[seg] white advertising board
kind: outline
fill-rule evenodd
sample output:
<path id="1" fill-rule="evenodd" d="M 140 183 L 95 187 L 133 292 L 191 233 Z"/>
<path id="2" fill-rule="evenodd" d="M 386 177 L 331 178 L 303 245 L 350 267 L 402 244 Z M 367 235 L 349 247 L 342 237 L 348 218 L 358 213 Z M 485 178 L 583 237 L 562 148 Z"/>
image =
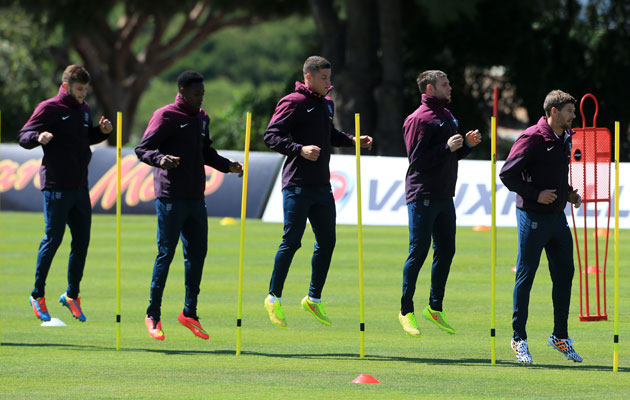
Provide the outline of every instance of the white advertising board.
<path id="1" fill-rule="evenodd" d="M 408 225 L 408 218 L 405 197 L 405 176 L 408 165 L 407 159 L 400 157 L 386 157 L 365 156 L 361 158 L 361 177 L 362 223 L 368 225 Z M 457 224 L 461 226 L 491 225 L 491 161 L 463 160 L 459 162 L 458 180 L 454 199 L 457 215 Z M 342 224 L 357 224 L 357 200 L 356 161 L 353 155 L 332 155 L 330 165 L 331 179 L 337 210 L 337 223 Z M 516 226 L 515 207 L 515 194 L 505 188 L 497 176 L 504 162 L 497 162 L 496 216 L 497 226 Z M 630 190 L 623 190 L 630 174 L 630 163 L 620 163 L 620 228 L 630 228 Z M 277 178 L 263 215 L 263 222 L 283 222 L 281 183 L 280 173 Z M 608 210 L 608 203 L 598 203 L 598 227 L 605 227 Z M 595 206 L 591 202 L 587 207 L 587 226 L 594 227 Z M 576 225 L 581 228 L 584 224 L 584 205 L 575 212 Z M 614 179 L 615 169 L 613 164 L 611 168 L 611 196 L 614 196 Z M 568 217 L 569 225 L 572 226 L 570 207 L 566 206 L 565 213 Z M 614 208 L 612 208 L 610 226 L 612 231 L 614 225 Z"/>

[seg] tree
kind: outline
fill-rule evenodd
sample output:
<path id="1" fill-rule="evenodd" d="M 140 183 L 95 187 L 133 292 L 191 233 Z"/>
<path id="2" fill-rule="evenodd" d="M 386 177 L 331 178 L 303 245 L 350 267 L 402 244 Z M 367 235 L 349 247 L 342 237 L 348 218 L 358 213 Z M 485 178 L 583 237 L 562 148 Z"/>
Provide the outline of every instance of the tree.
<path id="1" fill-rule="evenodd" d="M 402 36 L 404 32 L 401 28 L 403 24 L 402 5 L 400 0 L 378 0 L 378 5 L 380 40 L 382 51 L 382 78 L 374 93 L 376 99 L 378 120 L 374 135 L 382 140 L 387 138 L 382 147 L 382 154 L 396 154 L 402 151 L 401 141 L 398 133 L 402 132 L 402 123 L 405 117 L 404 98 L 405 74 L 403 58 L 404 54 L 404 49 Z M 398 140 L 390 140 L 398 138 Z"/>
<path id="2" fill-rule="evenodd" d="M 375 137 L 374 151 L 378 154 L 401 155 L 403 150 L 399 135 L 392 135 L 392 130 L 399 134 L 403 120 L 401 105 L 402 93 L 401 79 L 403 74 L 400 29 L 400 0 L 345 0 L 343 7 L 346 19 L 340 17 L 342 9 L 336 7 L 335 0 L 309 0 L 311 9 L 322 43 L 322 55 L 331 61 L 335 88 L 332 94 L 337 104 L 336 111 L 337 122 L 345 131 L 353 132 L 355 112 L 361 114 L 361 132 Z M 381 67 L 378 53 L 382 48 L 385 61 Z M 382 29 L 374 29 L 380 25 Z"/>
<path id="3" fill-rule="evenodd" d="M 441 31 L 448 32 L 443 26 L 451 27 L 474 8 L 478 0 L 465 1 L 443 0 L 439 4 L 431 1 L 391 0 L 346 0 L 342 2 L 331 0 L 310 0 L 311 10 L 322 41 L 322 53 L 333 63 L 333 76 L 336 88 L 333 93 L 338 108 L 337 119 L 343 130 L 350 131 L 354 124 L 354 112 L 361 113 L 361 132 L 375 137 L 375 152 L 380 155 L 405 155 L 402 137 L 402 125 L 405 117 L 418 106 L 420 96 L 415 81 L 417 74 L 423 70 L 443 67 L 451 75 L 463 77 L 463 65 L 451 65 L 448 51 L 443 39 L 449 35 L 440 35 Z M 476 108 L 474 104 L 468 104 L 467 109 Z M 458 101 L 464 103 L 466 99 L 463 95 Z"/>
<path id="4" fill-rule="evenodd" d="M 541 115 L 544 96 L 553 88 L 560 88 L 579 97 L 591 91 L 600 99 L 600 113 L 598 125 L 612 127 L 613 119 L 620 119 L 630 105 L 630 101 L 625 92 L 630 83 L 627 72 L 630 68 L 630 2 L 621 0 L 515 0 L 508 2 L 497 2 L 493 0 L 443 0 L 439 2 L 427 0 L 342 0 L 310 0 L 309 4 L 321 38 L 323 55 L 331 60 L 336 88 L 333 93 L 338 108 L 337 121 L 345 131 L 353 130 L 353 112 L 362 113 L 362 131 L 375 136 L 376 154 L 403 155 L 400 133 L 402 119 L 419 104 L 419 95 L 414 81 L 417 74 L 426 69 L 441 69 L 448 73 L 453 87 L 453 103 L 451 107 L 464 129 L 478 128 L 487 133 L 492 101 L 491 84 L 499 81 L 513 97 L 507 101 L 512 107 L 521 105 L 526 108 L 531 122 Z M 490 141 L 486 140 L 472 155 L 476 157 L 488 157 Z M 629 137 L 623 137 L 624 160 L 630 156 Z M 498 80 L 490 75 L 492 70 L 505 71 Z M 625 121 L 623 130 L 630 136 L 630 129 Z"/>
<path id="5" fill-rule="evenodd" d="M 598 126 L 606 126 L 613 132 L 614 121 L 620 121 L 621 127 L 621 138 L 620 157 L 622 161 L 630 161 L 630 122 L 627 117 L 627 111 L 630 107 L 630 99 L 627 94 L 627 89 L 630 85 L 630 77 L 628 73 L 630 69 L 630 2 L 623 0 L 590 0 L 585 13 L 585 27 L 579 31 L 580 38 L 585 44 L 588 50 L 585 55 L 585 68 L 591 73 L 586 82 L 592 87 L 591 91 L 598 96 L 600 107 L 600 115 L 598 119 Z"/>
<path id="6" fill-rule="evenodd" d="M 106 116 L 113 120 L 117 111 L 123 111 L 123 142 L 127 141 L 140 97 L 150 79 L 172 65 L 174 61 L 196 49 L 208 36 L 227 27 L 253 24 L 301 9 L 300 2 L 284 0 L 271 3 L 258 0 L 237 1 L 213 0 L 200 1 L 180 0 L 175 5 L 172 1 L 112 0 L 102 0 L 98 2 L 88 2 L 80 0 L 61 0 L 54 2 L 43 0 L 31 0 L 28 5 L 30 10 L 36 10 L 47 16 L 49 29 L 61 25 L 67 38 L 69 47 L 77 52 L 83 63 L 92 76 L 91 86 L 94 91 L 98 105 Z"/>
<path id="7" fill-rule="evenodd" d="M 245 115 L 248 111 L 252 112 L 252 138 L 250 150 L 268 150 L 261 137 L 272 115 L 278 99 L 294 90 L 294 82 L 302 78 L 301 65 L 306 57 L 318 52 L 319 44 L 312 17 L 297 15 L 251 26 L 229 28 L 219 32 L 206 40 L 199 50 L 179 59 L 176 63 L 151 81 L 141 99 L 129 144 L 140 140 L 153 110 L 174 98 L 175 81 L 180 72 L 192 65 L 205 76 L 206 95 L 203 106 L 211 118 L 211 136 L 218 148 L 242 149 Z"/>
<path id="8" fill-rule="evenodd" d="M 57 54 L 57 49 L 50 42 L 45 32 L 22 9 L 15 7 L 3 7 L 0 11 L 0 72 L 0 109 L 2 113 L 2 141 L 11 141 L 16 139 L 17 133 L 26 121 L 37 103 L 55 94 L 58 87 L 50 80 L 50 76 L 56 72 L 55 64 L 51 61 Z"/>
<path id="9" fill-rule="evenodd" d="M 624 161 L 630 158 L 629 122 L 622 119 L 630 105 L 626 89 L 630 84 L 630 79 L 626 71 L 630 70 L 630 3 L 623 0 L 557 0 L 539 1 L 519 0 L 498 3 L 490 0 L 481 0 L 477 8 L 477 16 L 460 48 L 462 56 L 476 65 L 502 65 L 506 67 L 508 82 L 514 86 L 516 95 L 528 112 L 531 124 L 543 114 L 542 103 L 545 96 L 550 90 L 561 89 L 574 95 L 578 99 L 575 127 L 582 127 L 582 119 L 579 112 L 579 102 L 584 94 L 593 93 L 599 100 L 600 111 L 597 122 L 598 126 L 612 129 L 614 120 L 622 120 L 622 148 L 621 157 Z M 591 126 L 594 109 L 590 100 L 584 107 L 586 126 Z"/>

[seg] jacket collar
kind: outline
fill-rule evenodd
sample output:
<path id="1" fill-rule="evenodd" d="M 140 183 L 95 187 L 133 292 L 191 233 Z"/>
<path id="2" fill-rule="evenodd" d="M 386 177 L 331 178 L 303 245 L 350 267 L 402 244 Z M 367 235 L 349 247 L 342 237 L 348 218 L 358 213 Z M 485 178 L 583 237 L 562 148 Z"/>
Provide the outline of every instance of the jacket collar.
<path id="1" fill-rule="evenodd" d="M 440 99 L 434 96 L 429 95 L 425 94 L 422 94 L 422 103 L 426 105 L 428 107 L 432 109 L 444 109 L 449 102 L 449 100 L 445 99 Z"/>
<path id="2" fill-rule="evenodd" d="M 296 81 L 295 84 L 295 92 L 305 95 L 305 96 L 310 97 L 321 100 L 325 99 L 328 96 L 322 96 L 316 93 L 309 88 L 304 82 L 300 81 Z M 333 89 L 333 86 L 331 86 L 329 92 Z"/>
<path id="3" fill-rule="evenodd" d="M 83 103 L 80 103 L 61 85 L 58 92 L 57 97 L 58 97 L 60 102 L 65 105 L 72 108 L 76 108 L 80 107 Z"/>
<path id="4" fill-rule="evenodd" d="M 177 93 L 176 98 L 174 103 L 178 109 L 187 114 L 191 115 L 195 115 L 199 113 L 201 108 L 192 106 L 186 102 L 183 98 L 180 93 Z"/>
<path id="5" fill-rule="evenodd" d="M 541 134 L 546 141 L 558 141 L 565 142 L 568 137 L 572 136 L 575 132 L 570 129 L 564 131 L 562 136 L 560 137 L 557 136 L 547 121 L 547 116 L 542 116 L 539 120 L 537 124 L 538 129 Z"/>

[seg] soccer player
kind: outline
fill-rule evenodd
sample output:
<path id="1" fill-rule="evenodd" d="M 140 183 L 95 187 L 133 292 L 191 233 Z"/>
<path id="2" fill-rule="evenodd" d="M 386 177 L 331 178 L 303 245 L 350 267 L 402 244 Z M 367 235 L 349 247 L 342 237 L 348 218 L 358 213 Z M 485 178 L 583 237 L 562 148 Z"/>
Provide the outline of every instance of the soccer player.
<path id="1" fill-rule="evenodd" d="M 182 312 L 178 317 L 178 321 L 202 339 L 208 339 L 209 335 L 201 326 L 197 313 L 197 302 L 207 248 L 208 222 L 204 195 L 206 179 L 205 164 L 223 172 L 242 173 L 242 164 L 220 156 L 212 146 L 212 141 L 209 137 L 209 116 L 201 107 L 204 95 L 203 76 L 196 71 L 185 71 L 177 79 L 178 92 L 174 103 L 164 106 L 153 113 L 141 142 L 134 150 L 140 160 L 153 167 L 156 214 L 158 222 L 157 240 L 158 252 L 155 262 L 150 290 L 150 301 L 145 319 L 148 334 L 154 339 L 165 340 L 161 322 L 161 301 L 168 273 L 180 236 L 182 241 L 185 267 L 185 304 Z"/>
<path id="2" fill-rule="evenodd" d="M 421 73 L 417 78 L 417 83 L 422 95 L 422 103 L 419 108 L 406 118 L 403 127 L 404 138 L 409 161 L 409 165 L 406 176 L 406 197 L 409 221 L 409 253 L 403 268 L 403 284 L 399 320 L 405 333 L 418 338 L 420 333 L 414 311 L 413 297 L 419 272 L 427 256 L 431 243 L 433 239 L 433 260 L 431 274 L 431 286 L 428 306 L 423 311 L 423 317 L 448 333 L 454 334 L 455 331 L 449 323 L 443 309 L 443 298 L 453 256 L 455 252 L 456 217 L 453 199 L 457 179 L 458 161 L 470 154 L 472 148 L 481 142 L 481 136 L 478 130 L 470 131 L 463 136 L 459 133 L 458 122 L 446 107 L 451 100 L 451 87 L 446 74 L 438 70 L 429 70 Z"/>
<path id="3" fill-rule="evenodd" d="M 93 125 L 88 103 L 84 101 L 90 81 L 90 75 L 84 67 L 77 65 L 69 65 L 63 72 L 62 83 L 56 96 L 40 103 L 19 133 L 19 144 L 26 149 L 32 149 L 41 145 L 44 153 L 39 174 L 44 203 L 45 235 L 40 244 L 37 260 L 34 287 L 29 300 L 36 317 L 43 321 L 51 320 L 45 301 L 45 286 L 48 273 L 55 254 L 62 241 L 66 225 L 69 226 L 72 237 L 67 276 L 68 284 L 66 291 L 59 298 L 59 302 L 70 310 L 72 316 L 82 322 L 87 321 L 80 304 L 79 293 L 90 239 L 91 219 L 92 211 L 88 187 L 88 166 L 92 154 L 89 146 L 105 140 L 113 128 L 109 120 L 102 115 L 97 126 Z"/>
<path id="4" fill-rule="evenodd" d="M 511 345 L 518 361 L 530 365 L 533 361 L 528 348 L 526 328 L 530 293 L 543 248 L 545 249 L 552 282 L 552 299 L 554 310 L 554 331 L 548 340 L 548 344 L 575 362 L 583 362 L 581 358 L 572 346 L 573 340 L 568 337 L 568 319 L 572 282 L 574 274 L 573 247 L 571 235 L 564 212 L 567 202 L 572 203 L 576 209 L 581 205 L 581 198 L 568 182 L 568 176 L 571 147 L 572 123 L 575 117 L 575 99 L 569 94 L 559 90 L 553 90 L 544 99 L 544 114 L 535 125 L 528 128 L 517 138 L 500 173 L 500 178 L 508 189 L 516 193 L 516 208 L 518 231 L 518 256 L 513 301 L 513 335 Z"/>
<path id="5" fill-rule="evenodd" d="M 313 56 L 307 58 L 303 66 L 304 82 L 296 81 L 295 92 L 282 98 L 278 103 L 264 136 L 264 141 L 269 148 L 287 156 L 282 173 L 282 187 L 284 215 L 284 232 L 281 243 L 275 257 L 268 296 L 263 300 L 271 321 L 278 328 L 286 328 L 286 322 L 281 305 L 283 287 L 295 252 L 300 248 L 307 218 L 310 222 L 316 239 L 312 260 L 312 273 L 308 295 L 302 299 L 301 306 L 323 324 L 332 326 L 321 301 L 321 295 L 329 268 L 336 240 L 335 230 L 336 218 L 335 204 L 330 183 L 329 164 L 332 146 L 354 146 L 354 137 L 338 130 L 333 126 L 334 103 L 327 95 L 331 89 L 331 63 L 323 57 Z M 361 148 L 371 148 L 372 137 L 360 136 Z"/>

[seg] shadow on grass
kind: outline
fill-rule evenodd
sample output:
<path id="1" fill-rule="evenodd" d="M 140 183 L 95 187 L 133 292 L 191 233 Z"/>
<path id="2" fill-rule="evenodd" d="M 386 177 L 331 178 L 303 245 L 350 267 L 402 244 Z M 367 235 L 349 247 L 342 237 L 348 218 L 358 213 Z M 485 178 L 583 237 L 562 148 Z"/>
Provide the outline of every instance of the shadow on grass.
<path id="1" fill-rule="evenodd" d="M 145 352 L 162 354 L 169 355 L 234 355 L 236 351 L 232 350 L 180 350 L 158 349 L 134 348 L 124 348 L 120 351 L 131 352 Z"/>
<path id="2" fill-rule="evenodd" d="M 76 350 L 109 351 L 116 351 L 114 347 L 104 346 L 73 344 L 49 343 L 22 343 L 2 342 L 0 346 L 13 347 L 53 348 Z M 123 348 L 119 351 L 126 352 L 140 352 L 159 353 L 169 355 L 232 355 L 236 352 L 233 350 L 187 350 L 165 349 L 133 348 Z"/>
<path id="3" fill-rule="evenodd" d="M 480 358 L 476 359 L 472 358 L 448 359 L 444 358 L 430 358 L 393 356 L 373 355 L 366 355 L 364 361 L 392 362 L 402 362 L 419 363 L 433 365 L 449 365 L 472 366 L 491 366 L 490 359 Z M 575 369 L 593 371 L 612 371 L 612 366 L 604 365 L 598 365 L 580 364 L 571 362 L 564 365 L 552 364 L 544 364 L 524 365 L 514 361 L 505 361 L 497 360 L 496 364 L 501 367 L 516 368 L 549 369 L 555 369 L 559 370 L 570 369 Z M 325 359 L 354 360 L 359 359 L 359 355 L 355 353 L 304 354 L 282 354 L 266 353 L 246 351 L 242 354 L 266 357 L 281 358 Z M 630 372 L 630 368 L 618 368 L 619 372 Z"/>
<path id="4" fill-rule="evenodd" d="M 22 343 L 2 342 L 1 345 L 3 347 L 22 347 L 45 348 L 61 348 L 91 350 L 105 351 L 112 350 L 112 348 L 103 346 L 87 345 L 66 344 L 56 343 Z"/>
<path id="5" fill-rule="evenodd" d="M 421 363 L 431 365 L 443 365 L 476 366 L 483 367 L 490 366 L 490 360 L 485 358 L 461 358 L 457 359 L 374 355 L 366 355 L 364 361 Z M 347 360 L 345 361 L 360 360 L 359 355 L 355 353 L 270 353 L 250 351 L 242 351 L 243 356 L 251 356 L 294 359 Z M 513 361 L 506 361 L 496 360 L 497 366 L 511 368 L 521 368 L 553 370 L 564 370 L 573 369 L 591 371 L 612 371 L 612 366 L 606 365 L 595 365 L 571 363 L 559 364 L 540 364 L 526 365 Z M 170 355 L 235 355 L 235 350 L 187 350 L 165 349 L 133 348 L 122 348 L 121 352 L 143 352 Z M 57 348 L 79 350 L 106 351 L 116 351 L 112 347 L 89 345 L 52 343 L 20 343 L 2 342 L 0 346 L 13 347 Z M 630 372 L 630 367 L 620 367 L 618 372 Z"/>

